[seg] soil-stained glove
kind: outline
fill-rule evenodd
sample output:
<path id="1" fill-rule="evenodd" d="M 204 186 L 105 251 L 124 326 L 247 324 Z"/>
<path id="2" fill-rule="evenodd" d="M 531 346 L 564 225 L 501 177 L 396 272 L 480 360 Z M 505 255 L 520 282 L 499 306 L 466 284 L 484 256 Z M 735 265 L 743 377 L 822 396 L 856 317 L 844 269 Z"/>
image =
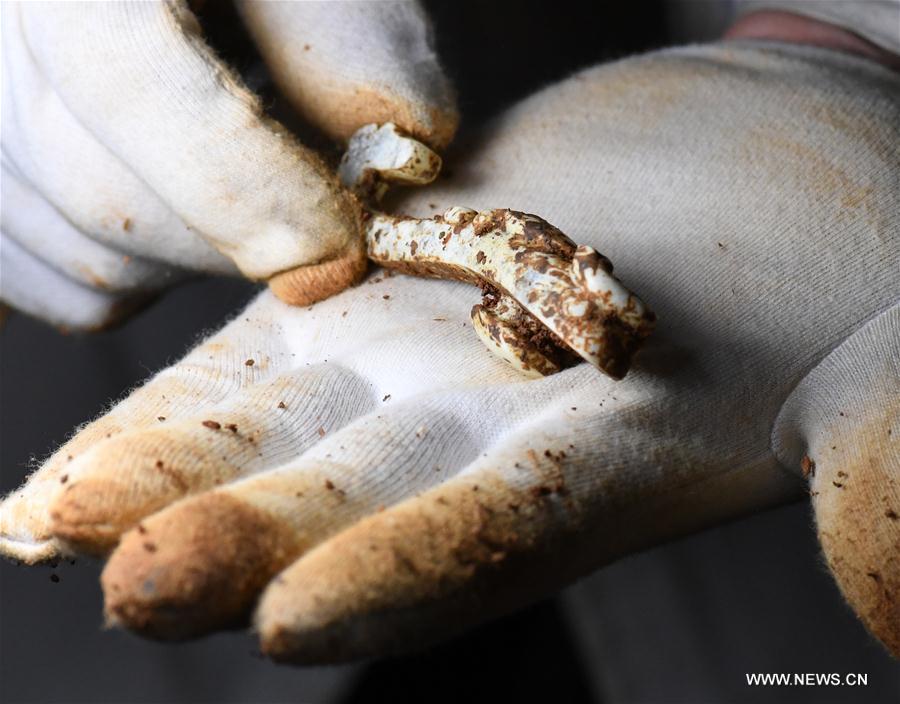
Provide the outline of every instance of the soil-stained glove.
<path id="1" fill-rule="evenodd" d="M 465 284 L 383 275 L 308 309 L 288 308 L 266 291 L 229 325 L 79 433 L 0 507 L 3 551 L 27 561 L 54 556 L 61 547 L 100 554 L 113 550 L 102 577 L 109 620 L 161 639 L 187 637 L 242 621 L 252 611 L 264 651 L 281 660 L 326 661 L 410 648 L 534 600 L 625 553 L 802 495 L 806 470 L 826 555 L 847 598 L 877 637 L 900 655 L 900 487 L 897 480 L 900 211 L 900 77 L 879 65 L 829 50 L 772 43 L 732 42 L 659 52 L 582 72 L 513 108 L 458 154 L 450 181 L 394 206 L 423 215 L 455 205 L 529 209 L 611 258 L 621 279 L 658 312 L 658 325 L 626 378 L 618 383 L 585 363 L 539 380 L 526 380 L 483 347 L 467 322 L 475 290 Z"/>
<path id="2" fill-rule="evenodd" d="M 23 310 L 68 328 L 95 328 L 116 320 L 137 295 L 174 281 L 186 270 L 242 274 L 255 279 L 277 278 L 279 296 L 302 305 L 339 291 L 363 275 L 366 260 L 360 243 L 357 205 L 318 156 L 265 116 L 258 99 L 204 42 L 199 24 L 185 3 L 6 3 L 2 4 L 2 299 Z M 335 139 L 344 139 L 364 124 L 391 120 L 437 149 L 448 143 L 457 122 L 451 91 L 431 47 L 428 20 L 416 2 L 247 3 L 239 9 L 274 77 L 297 108 L 310 122 Z"/>

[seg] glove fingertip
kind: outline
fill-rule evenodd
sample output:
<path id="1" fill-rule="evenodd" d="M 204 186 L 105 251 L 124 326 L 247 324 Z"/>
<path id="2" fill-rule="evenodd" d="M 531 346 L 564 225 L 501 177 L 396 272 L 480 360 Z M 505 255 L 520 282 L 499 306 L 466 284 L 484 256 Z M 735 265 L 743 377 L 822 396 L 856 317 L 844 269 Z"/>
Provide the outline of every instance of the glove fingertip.
<path id="1" fill-rule="evenodd" d="M 893 656 L 900 658 L 900 488 L 895 471 L 900 463 L 896 448 L 891 446 L 890 414 L 896 417 L 896 407 L 857 438 L 858 447 L 865 448 L 856 458 L 837 463 L 828 461 L 827 450 L 823 449 L 823 459 L 811 482 L 818 536 L 828 565 L 844 597 L 872 634 L 876 636 Z"/>
<path id="2" fill-rule="evenodd" d="M 364 87 L 348 87 L 333 95 L 327 93 L 305 100 L 302 108 L 308 119 L 338 142 L 346 143 L 358 129 L 368 124 L 380 124 L 392 122 L 415 138 L 440 152 L 449 144 L 456 132 L 460 117 L 455 105 L 450 102 L 442 105 L 431 104 L 425 105 L 410 98 L 384 90 L 379 91 Z"/>
<path id="3" fill-rule="evenodd" d="M 281 568 L 284 558 L 294 551 L 293 535 L 264 513 L 241 501 L 222 493 L 211 492 L 173 506 L 147 519 L 126 534 L 106 565 L 101 578 L 107 619 L 149 637 L 164 640 L 182 640 L 202 635 L 212 629 L 243 625 L 252 602 L 270 575 Z"/>
<path id="4" fill-rule="evenodd" d="M 270 289 L 282 301 L 293 306 L 307 306 L 330 297 L 359 282 L 366 273 L 368 263 L 361 244 L 354 242 L 335 258 L 317 264 L 300 266 L 274 275 L 268 281 Z"/>
<path id="5" fill-rule="evenodd" d="M 445 485 L 365 519 L 313 549 L 276 578 L 262 595 L 255 618 L 262 651 L 274 660 L 304 664 L 336 663 L 377 655 L 402 653 L 438 640 L 528 600 L 533 585 L 507 579 L 520 553 L 532 547 L 535 529 L 550 515 L 547 498 L 516 490 L 498 478 L 487 474 Z"/>

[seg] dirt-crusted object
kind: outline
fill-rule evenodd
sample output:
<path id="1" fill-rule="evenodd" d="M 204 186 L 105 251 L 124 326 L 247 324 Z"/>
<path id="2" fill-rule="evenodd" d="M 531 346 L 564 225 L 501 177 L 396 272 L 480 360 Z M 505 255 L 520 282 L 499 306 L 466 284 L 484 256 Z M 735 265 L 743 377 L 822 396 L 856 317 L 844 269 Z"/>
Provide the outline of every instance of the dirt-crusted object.
<path id="1" fill-rule="evenodd" d="M 429 219 L 387 215 L 371 209 L 364 213 L 363 223 L 368 257 L 384 267 L 419 276 L 463 280 L 482 287 L 483 302 L 472 309 L 473 328 L 488 348 L 528 376 L 551 375 L 583 358 L 616 380 L 624 377 L 640 344 L 652 331 L 656 316 L 613 275 L 610 261 L 587 245 L 577 245 L 558 229 L 538 216 L 506 209 L 479 212 L 457 206 Z M 389 183 L 426 185 L 436 177 L 442 164 L 439 156 L 392 124 L 363 126 L 352 138 L 339 171 L 342 182 L 369 205 L 380 200 Z"/>
<path id="2" fill-rule="evenodd" d="M 506 209 L 479 212 L 463 208 L 451 208 L 441 215 L 426 219 L 376 214 L 368 221 L 366 235 L 369 258 L 382 266 L 421 276 L 455 279 L 481 286 L 484 300 L 471 311 L 475 330 L 491 350 L 526 374 L 537 376 L 552 374 L 582 358 L 614 378 L 624 378 L 636 350 L 653 329 L 656 316 L 612 274 L 612 263 L 589 246 L 577 245 L 555 227 L 537 216 Z"/>

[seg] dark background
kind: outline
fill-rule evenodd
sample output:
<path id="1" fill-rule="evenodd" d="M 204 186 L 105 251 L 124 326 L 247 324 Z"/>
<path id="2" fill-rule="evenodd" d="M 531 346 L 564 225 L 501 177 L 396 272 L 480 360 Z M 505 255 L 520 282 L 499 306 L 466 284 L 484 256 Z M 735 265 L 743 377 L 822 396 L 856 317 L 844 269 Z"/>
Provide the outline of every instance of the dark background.
<path id="1" fill-rule="evenodd" d="M 604 569 L 558 597 L 417 655 L 354 666 L 303 669 L 276 666 L 258 657 L 252 637 L 239 633 L 222 634 L 184 645 L 160 645 L 120 632 L 102 630 L 98 563 L 27 569 L 0 562 L 0 702 L 451 702 L 484 700 L 530 702 L 900 702 L 900 667 L 872 640 L 843 602 L 820 557 L 808 504 L 787 506 L 637 555 Z M 34 459 L 47 455 L 77 425 L 95 416 L 110 401 L 184 353 L 205 330 L 214 329 L 253 295 L 254 286 L 234 279 L 195 280 L 158 299 L 143 314 L 114 331 L 88 336 L 64 336 L 40 323 L 12 313 L 0 334 L 0 491 L 10 491 L 22 481 Z M 680 41 L 711 36 L 724 21 L 724 3 L 592 3 L 531 1 L 513 3 L 429 2 L 442 58 L 460 93 L 464 132 L 524 95 L 583 66 Z M 258 59 L 241 32 L 234 32 L 227 4 L 207 3 L 204 12 L 211 43 L 232 60 L 264 95 L 272 113 L 291 123 L 287 107 L 260 72 Z M 743 679 L 746 672 L 868 673 L 868 687 L 749 688 Z"/>

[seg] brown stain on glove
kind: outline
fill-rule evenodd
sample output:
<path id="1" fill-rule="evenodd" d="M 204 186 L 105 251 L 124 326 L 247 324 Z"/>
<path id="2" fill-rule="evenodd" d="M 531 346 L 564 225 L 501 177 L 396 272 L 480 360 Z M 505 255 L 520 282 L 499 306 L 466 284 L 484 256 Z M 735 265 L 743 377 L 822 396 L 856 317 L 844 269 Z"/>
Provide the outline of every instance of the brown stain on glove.
<path id="1" fill-rule="evenodd" d="M 368 265 L 364 247 L 361 240 L 352 241 L 336 258 L 317 264 L 301 266 L 273 275 L 268 282 L 273 293 L 282 301 L 292 306 L 307 306 L 330 297 L 359 282 L 366 273 Z"/>
<path id="2" fill-rule="evenodd" d="M 513 488 L 498 477 L 484 475 L 454 481 L 356 523 L 308 553 L 274 580 L 263 596 L 256 617 L 263 652 L 277 660 L 302 663 L 333 662 L 403 650 L 465 628 L 486 613 L 496 614 L 514 608 L 528 599 L 535 584 L 556 573 L 551 569 L 538 572 L 517 569 L 540 553 L 545 567 L 552 564 L 542 543 L 558 511 L 568 500 L 565 485 L 549 477 L 526 489 Z M 520 588 L 507 589 L 518 582 Z"/>
<path id="3" fill-rule="evenodd" d="M 215 492 L 199 496 L 182 510 L 171 510 L 151 517 L 123 536 L 121 543 L 107 564 L 101 576 L 107 622 L 123 625 L 145 636 L 169 640 L 179 640 L 197 636 L 212 629 L 242 624 L 254 599 L 273 575 L 297 553 L 297 538 L 289 527 L 249 504 L 225 493 Z"/>
<path id="4" fill-rule="evenodd" d="M 184 639 L 246 621 L 250 609 L 267 583 L 303 552 L 354 520 L 375 510 L 368 498 L 350 495 L 325 472 L 312 469 L 301 473 L 269 474 L 263 472 L 237 484 L 181 501 L 142 521 L 139 527 L 124 536 L 118 549 L 112 554 L 102 579 L 107 614 L 111 622 L 159 639 Z"/>
<path id="5" fill-rule="evenodd" d="M 208 489 L 236 477 L 240 472 L 242 450 L 245 454 L 247 441 L 236 433 L 222 432 L 213 437 L 219 442 L 208 446 L 199 444 L 196 437 L 207 429 L 192 432 L 183 426 L 147 430 L 120 435 L 105 442 L 84 458 L 84 468 L 75 474 L 50 506 L 53 535 L 69 550 L 79 553 L 102 556 L 115 547 L 121 535 L 143 518 L 189 494 Z M 231 456 L 232 463 L 222 458 Z"/>
<path id="6" fill-rule="evenodd" d="M 895 403 L 887 409 L 880 409 L 881 417 L 870 423 L 853 440 L 860 452 L 850 455 L 840 452 L 844 448 L 836 447 L 839 458 L 853 456 L 852 461 L 831 462 L 824 456 L 818 461 L 812 487 L 818 535 L 828 564 L 845 598 L 870 631 L 885 645 L 895 658 L 900 658 L 900 449 L 897 444 L 900 404 Z"/>
<path id="7" fill-rule="evenodd" d="M 345 144 L 360 127 L 371 123 L 380 124 L 392 122 L 410 135 L 437 150 L 444 149 L 452 139 L 459 124 L 459 115 L 454 106 L 448 105 L 440 108 L 415 105 L 399 96 L 365 87 L 347 85 L 336 91 L 313 90 L 308 92 L 295 88 L 295 104 L 300 105 L 304 117 L 333 139 Z"/>

